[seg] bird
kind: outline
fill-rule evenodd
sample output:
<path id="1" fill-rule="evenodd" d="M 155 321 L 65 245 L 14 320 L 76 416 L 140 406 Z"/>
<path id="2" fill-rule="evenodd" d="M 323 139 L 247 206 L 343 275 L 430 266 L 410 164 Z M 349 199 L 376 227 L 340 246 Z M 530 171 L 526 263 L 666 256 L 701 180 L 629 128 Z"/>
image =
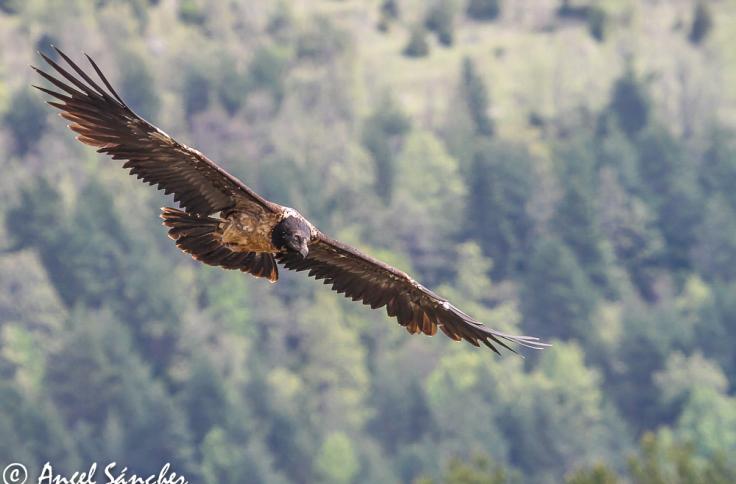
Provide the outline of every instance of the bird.
<path id="1" fill-rule="evenodd" d="M 382 308 L 411 334 L 421 333 L 432 336 L 439 329 L 455 341 L 465 340 L 478 348 L 482 343 L 500 356 L 500 347 L 515 352 L 518 346 L 539 350 L 549 345 L 532 336 L 517 336 L 491 329 L 401 271 L 323 233 L 296 210 L 267 200 L 200 152 L 178 141 L 134 112 L 115 90 L 92 58 L 84 54 L 96 76 L 95 80 L 60 49 L 53 47 L 66 65 L 61 65 L 43 53 L 38 53 L 52 70 L 50 74 L 34 66 L 30 66 L 53 87 L 33 86 L 54 99 L 46 102 L 60 111 L 59 115 L 71 123 L 67 126 L 77 134 L 76 139 L 119 161 L 130 174 L 174 197 L 179 208 L 163 207 L 160 215 L 177 247 L 201 263 L 244 272 L 276 283 L 279 276 L 278 268 L 308 273 L 309 277 L 322 281 L 333 290 L 374 309 Z"/>

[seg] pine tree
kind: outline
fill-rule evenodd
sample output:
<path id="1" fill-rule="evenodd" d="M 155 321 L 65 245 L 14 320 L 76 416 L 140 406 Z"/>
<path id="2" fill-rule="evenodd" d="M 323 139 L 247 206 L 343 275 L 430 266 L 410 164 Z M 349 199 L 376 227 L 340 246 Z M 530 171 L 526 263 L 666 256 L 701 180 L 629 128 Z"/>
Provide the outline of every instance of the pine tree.
<path id="1" fill-rule="evenodd" d="M 649 116 L 649 98 L 641 81 L 635 77 L 633 71 L 629 68 L 614 84 L 609 107 L 609 110 L 614 113 L 621 129 L 631 138 L 647 125 Z"/>
<path id="2" fill-rule="evenodd" d="M 381 6 L 381 14 L 392 20 L 398 20 L 400 16 L 400 11 L 398 3 L 398 0 L 384 0 Z"/>
<path id="3" fill-rule="evenodd" d="M 467 206 L 467 221 L 466 232 L 480 244 L 485 254 L 493 260 L 493 278 L 502 279 L 514 274 L 522 269 L 531 228 L 532 222 L 527 211 L 527 204 L 532 194 L 533 188 L 529 174 L 532 168 L 531 158 L 524 148 L 511 145 L 483 143 L 478 147 L 471 170 L 468 174 L 469 194 Z"/>
<path id="4" fill-rule="evenodd" d="M 429 8 L 426 14 L 425 21 L 425 27 L 436 34 L 439 41 L 442 45 L 451 46 L 454 41 L 454 18 L 455 14 L 454 7 L 451 0 L 436 0 Z"/>
<path id="5" fill-rule="evenodd" d="M 214 428 L 226 424 L 225 419 L 228 414 L 228 401 L 225 387 L 222 377 L 215 369 L 205 356 L 199 356 L 193 364 L 189 378 L 182 391 L 182 400 L 184 409 L 187 413 L 189 424 L 195 442 L 201 442 L 209 431 Z"/>
<path id="6" fill-rule="evenodd" d="M 468 16 L 474 19 L 484 21 L 488 21 L 496 19 L 500 13 L 500 0 L 469 0 L 466 12 Z"/>
<path id="7" fill-rule="evenodd" d="M 362 135 L 362 143 L 371 154 L 375 164 L 376 173 L 375 186 L 376 192 L 386 203 L 390 202 L 393 193 L 396 170 L 394 159 L 401 145 L 404 136 L 410 128 L 409 119 L 395 103 L 391 97 L 387 96 L 377 105 L 375 112 L 365 122 Z"/>
<path id="8" fill-rule="evenodd" d="M 184 75 L 183 95 L 184 101 L 184 107 L 187 118 L 207 109 L 209 104 L 210 87 L 210 79 L 207 74 L 196 67 L 191 67 Z"/>
<path id="9" fill-rule="evenodd" d="M 691 43 L 697 45 L 703 42 L 713 27 L 713 19 L 709 7 L 706 2 L 701 0 L 695 5 L 693 22 L 691 28 L 688 38 Z"/>
<path id="10" fill-rule="evenodd" d="M 541 337 L 576 338 L 586 341 L 590 335 L 591 322 L 590 318 L 596 303 L 596 294 L 592 289 L 589 281 L 572 252 L 558 239 L 547 237 L 542 237 L 537 240 L 530 259 L 522 293 L 522 305 L 527 331 Z"/>
<path id="11" fill-rule="evenodd" d="M 426 57 L 429 53 L 429 45 L 426 38 L 426 31 L 420 25 L 412 29 L 408 42 L 402 53 L 408 57 Z"/>
<path id="12" fill-rule="evenodd" d="M 160 106 L 160 99 L 158 95 L 154 77 L 147 63 L 141 56 L 136 53 L 130 51 L 123 54 L 121 65 L 126 65 L 125 69 L 121 69 L 120 90 L 122 96 L 130 107 L 137 113 L 149 120 L 156 119 Z"/>
<path id="13" fill-rule="evenodd" d="M 477 71 L 475 64 L 472 59 L 466 57 L 463 61 L 461 79 L 461 94 L 465 102 L 475 126 L 476 134 L 489 137 L 493 136 L 495 129 L 494 123 L 488 114 L 489 102 L 486 86 Z"/>
<path id="14" fill-rule="evenodd" d="M 602 237 L 599 230 L 595 202 L 595 191 L 594 161 L 587 153 L 589 148 L 585 146 L 578 146 L 564 151 L 560 156 L 566 165 L 562 177 L 563 188 L 564 192 L 557 208 L 553 223 L 558 235 L 574 253 L 580 266 L 584 268 L 591 281 L 601 287 L 607 287 L 606 265 L 601 247 Z"/>
<path id="15" fill-rule="evenodd" d="M 46 130 L 48 112 L 38 94 L 24 85 L 18 92 L 14 93 L 8 110 L 3 117 L 3 126 L 13 135 L 15 152 L 21 156 L 25 155 L 43 135 Z"/>
<path id="16" fill-rule="evenodd" d="M 607 23 L 607 15 L 605 10 L 599 6 L 594 6 L 589 8 L 587 20 L 588 29 L 592 37 L 599 42 L 603 42 L 605 39 Z"/>

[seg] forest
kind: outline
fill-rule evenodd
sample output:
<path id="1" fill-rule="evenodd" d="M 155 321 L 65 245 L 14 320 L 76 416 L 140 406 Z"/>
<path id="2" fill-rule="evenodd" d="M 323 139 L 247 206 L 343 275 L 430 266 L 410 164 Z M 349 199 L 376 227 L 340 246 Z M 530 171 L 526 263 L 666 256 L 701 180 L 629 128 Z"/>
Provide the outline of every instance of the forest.
<path id="1" fill-rule="evenodd" d="M 166 462 L 191 483 L 332 483 L 495 484 L 736 483 L 736 51 L 736 2 L 722 0 L 0 0 L 0 461 L 0 467 L 20 461 L 35 479 L 46 461 L 67 475 L 113 461 L 140 474 L 156 474 Z M 320 283 L 282 269 L 278 284 L 200 264 L 176 249 L 158 218 L 160 208 L 175 202 L 129 176 L 117 163 L 78 142 L 32 84 L 45 84 L 28 66 L 44 64 L 37 50 L 57 59 L 53 44 L 82 64 L 84 51 L 94 58 L 132 109 L 183 143 L 195 147 L 270 200 L 296 208 L 326 233 L 400 268 L 494 329 L 542 337 L 551 348 L 499 355 L 442 336 L 409 335 L 395 320 L 336 295 Z"/>

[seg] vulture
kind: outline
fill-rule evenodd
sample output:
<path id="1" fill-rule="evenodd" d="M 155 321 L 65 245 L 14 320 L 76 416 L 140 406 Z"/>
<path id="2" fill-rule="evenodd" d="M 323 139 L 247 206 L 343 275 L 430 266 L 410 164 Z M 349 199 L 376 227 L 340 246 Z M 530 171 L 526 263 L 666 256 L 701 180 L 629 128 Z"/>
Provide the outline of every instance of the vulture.
<path id="1" fill-rule="evenodd" d="M 515 352 L 514 345 L 537 349 L 549 346 L 535 337 L 510 335 L 487 327 L 401 271 L 325 235 L 296 210 L 269 201 L 195 149 L 179 142 L 132 111 L 118 94 L 90 56 L 85 55 L 96 75 L 96 80 L 60 50 L 54 48 L 67 65 L 63 66 L 39 52 L 54 74 L 32 68 L 55 88 L 32 86 L 54 98 L 47 103 L 59 110 L 78 140 L 120 161 L 130 174 L 174 197 L 180 208 L 162 208 L 161 217 L 177 247 L 202 263 L 245 272 L 275 282 L 278 278 L 278 266 L 295 271 L 306 271 L 308 275 L 329 285 L 338 293 L 376 309 L 381 307 L 411 334 L 420 333 L 434 336 L 438 328 L 455 341 L 465 340 L 477 347 L 483 344 L 498 354 L 501 347 Z"/>

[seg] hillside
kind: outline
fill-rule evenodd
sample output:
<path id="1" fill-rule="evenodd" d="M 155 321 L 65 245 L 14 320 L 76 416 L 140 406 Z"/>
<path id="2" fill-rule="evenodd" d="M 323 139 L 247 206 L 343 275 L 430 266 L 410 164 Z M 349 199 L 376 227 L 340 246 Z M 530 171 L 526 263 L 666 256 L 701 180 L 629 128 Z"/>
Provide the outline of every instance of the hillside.
<path id="1" fill-rule="evenodd" d="M 303 0 L 298 2 L 175 0 L 0 0 L 0 250 L 0 466 L 21 461 L 36 478 L 47 461 L 64 474 L 115 461 L 141 474 L 157 473 L 167 461 L 191 482 L 469 483 L 734 482 L 736 443 L 736 143 L 736 3 L 728 1 L 540 0 Z M 412 336 L 385 315 L 343 299 L 319 283 L 283 270 L 278 285 L 196 263 L 176 249 L 160 225 L 159 207 L 175 203 L 129 176 L 113 162 L 79 143 L 31 85 L 42 82 L 28 66 L 43 63 L 36 49 L 54 56 L 53 43 L 80 61 L 90 53 L 135 111 L 179 140 L 202 151 L 269 199 L 295 207 L 324 231 L 406 271 L 494 329 L 543 337 L 552 348 L 501 356 L 438 336 Z"/>

